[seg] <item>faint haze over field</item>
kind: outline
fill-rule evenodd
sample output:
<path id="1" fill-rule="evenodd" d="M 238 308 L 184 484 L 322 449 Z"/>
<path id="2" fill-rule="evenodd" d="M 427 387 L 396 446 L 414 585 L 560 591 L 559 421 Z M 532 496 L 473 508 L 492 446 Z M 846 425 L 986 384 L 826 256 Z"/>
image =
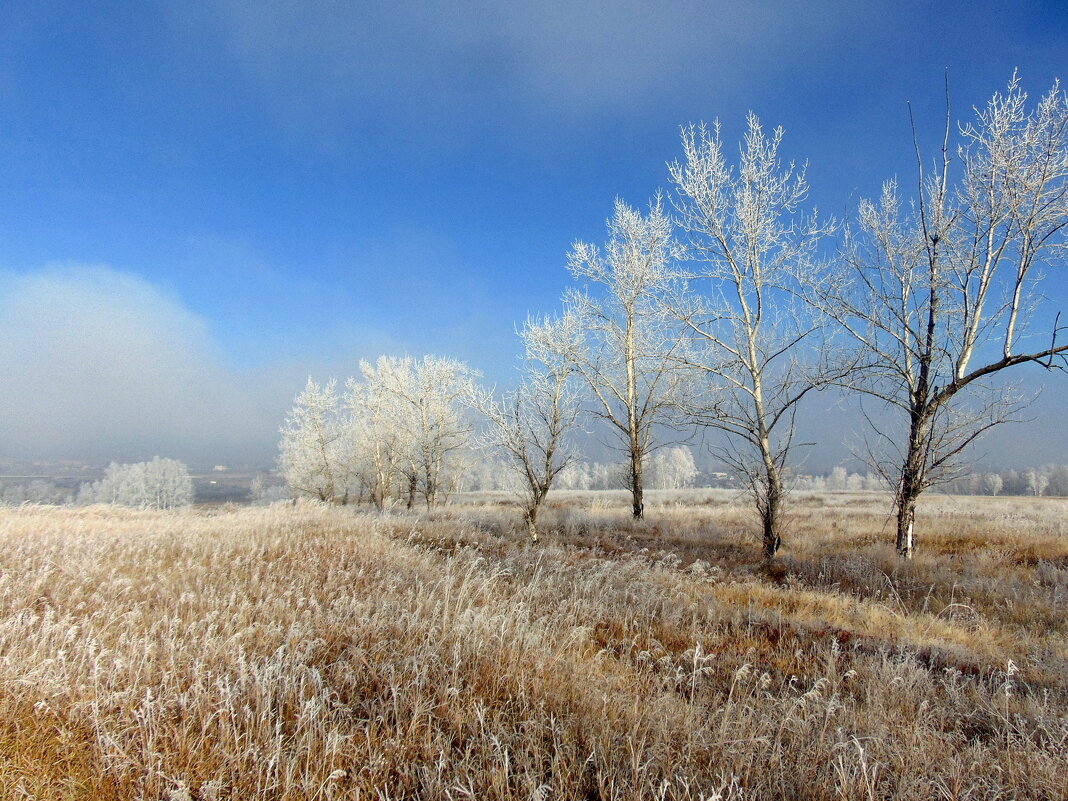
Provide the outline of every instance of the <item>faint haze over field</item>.
<path id="1" fill-rule="evenodd" d="M 306 377 L 351 376 L 359 359 L 386 353 L 436 353 L 466 360 L 501 387 L 510 383 L 516 327 L 528 314 L 554 311 L 568 279 L 565 254 L 575 238 L 601 241 L 614 196 L 639 206 L 667 181 L 666 162 L 678 156 L 678 125 L 720 117 L 729 140 L 741 135 L 747 109 L 786 129 L 785 154 L 808 164 L 813 201 L 840 218 L 894 174 L 911 194 L 915 174 L 906 102 L 911 100 L 927 155 L 937 148 L 948 68 L 955 118 L 965 119 L 1018 69 L 1032 97 L 1045 92 L 1068 64 L 1068 10 L 1060 3 L 627 2 L 394 4 L 212 1 L 192 4 L 12 0 L 0 10 L 0 457 L 141 460 L 156 454 L 206 462 L 271 462 L 283 414 Z M 1020 466 L 1068 459 L 1068 379 L 1026 368 L 1017 374 L 1027 392 L 1046 386 L 1027 424 L 995 432 L 975 454 L 993 465 Z M 816 441 L 805 463 L 819 470 L 840 460 L 859 417 L 823 394 L 804 409 L 801 440 Z M 1068 277 L 1058 264 L 1044 286 L 1053 306 L 1068 311 Z"/>

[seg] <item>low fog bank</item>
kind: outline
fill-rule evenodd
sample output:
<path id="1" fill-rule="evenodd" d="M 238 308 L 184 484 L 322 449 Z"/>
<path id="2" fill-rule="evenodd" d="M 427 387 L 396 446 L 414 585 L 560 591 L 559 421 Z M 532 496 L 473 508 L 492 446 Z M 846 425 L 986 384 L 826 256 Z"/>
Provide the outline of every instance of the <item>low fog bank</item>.
<path id="1" fill-rule="evenodd" d="M 7 458 L 131 462 L 161 454 L 197 463 L 227 461 L 268 464 L 273 460 L 281 414 L 293 391 L 285 385 L 298 377 L 228 370 L 205 322 L 174 299 L 138 277 L 101 266 L 62 265 L 25 274 L 0 276 L 0 431 L 0 456 Z"/>

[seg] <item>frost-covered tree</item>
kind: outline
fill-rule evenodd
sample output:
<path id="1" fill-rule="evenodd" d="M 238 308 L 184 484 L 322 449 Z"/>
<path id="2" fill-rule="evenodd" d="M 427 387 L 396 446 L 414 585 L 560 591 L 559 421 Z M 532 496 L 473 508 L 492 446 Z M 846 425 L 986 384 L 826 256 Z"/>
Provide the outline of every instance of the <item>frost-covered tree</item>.
<path id="1" fill-rule="evenodd" d="M 291 494 L 287 486 L 271 481 L 263 475 L 258 475 L 251 480 L 249 490 L 251 504 L 257 506 L 268 506 L 277 502 L 291 499 Z"/>
<path id="2" fill-rule="evenodd" d="M 572 313 L 557 319 L 528 320 L 520 334 L 526 349 L 520 384 L 498 401 L 486 392 L 479 396 L 478 407 L 490 424 L 481 441 L 484 446 L 503 455 L 505 465 L 517 477 L 523 506 L 523 517 L 532 541 L 538 541 L 537 518 L 541 505 L 559 473 L 567 467 L 575 453 L 566 447 L 565 436 L 575 427 L 580 410 L 581 397 L 576 386 L 575 365 L 568 355 L 577 349 L 583 336 L 580 320 Z"/>
<path id="3" fill-rule="evenodd" d="M 1048 478 L 1047 495 L 1062 497 L 1068 496 L 1068 466 L 1062 465 L 1050 464 L 1043 469 Z"/>
<path id="4" fill-rule="evenodd" d="M 591 484 L 590 466 L 587 462 L 572 461 L 559 472 L 556 481 L 557 486 L 561 489 L 570 490 L 590 490 Z"/>
<path id="5" fill-rule="evenodd" d="M 462 452 L 460 460 L 462 463 L 460 468 L 461 476 L 456 488 L 459 492 L 519 492 L 518 477 L 514 475 L 507 463 L 476 443 L 475 446 Z"/>
<path id="6" fill-rule="evenodd" d="M 298 397 L 281 430 L 279 468 L 293 494 L 341 504 L 369 500 L 381 509 L 389 502 L 406 496 L 409 509 L 417 495 L 422 495 L 429 507 L 446 497 L 459 479 L 458 452 L 468 444 L 472 428 L 470 404 L 474 394 L 474 372 L 459 362 L 428 356 L 423 359 L 381 357 L 374 365 L 362 362 L 360 379 L 348 379 L 344 398 L 339 398 L 335 380 L 321 386 L 310 379 Z"/>
<path id="7" fill-rule="evenodd" d="M 459 452 L 469 445 L 473 429 L 472 404 L 477 393 L 476 384 L 477 373 L 459 361 L 426 355 L 421 361 L 410 358 L 379 360 L 377 367 L 382 396 L 399 430 L 404 432 L 403 449 L 397 455 L 397 468 L 407 483 L 407 502 L 410 509 L 417 494 L 421 495 L 428 509 L 447 497 L 462 476 Z"/>
<path id="8" fill-rule="evenodd" d="M 983 486 L 986 493 L 993 496 L 997 496 L 1001 492 L 1003 485 L 1003 480 L 1000 475 L 993 473 L 988 473 L 983 476 Z"/>
<path id="9" fill-rule="evenodd" d="M 658 196 L 645 215 L 617 199 L 613 216 L 608 222 L 609 239 L 603 249 L 583 242 L 575 243 L 567 261 L 574 277 L 585 284 L 584 291 L 570 291 L 565 301 L 569 311 L 580 318 L 586 336 L 568 355 L 593 397 L 593 412 L 614 430 L 628 462 L 627 486 L 631 493 L 633 517 L 643 517 L 643 466 L 656 445 L 653 434 L 658 424 L 671 424 L 684 394 L 684 374 L 676 356 L 681 343 L 676 330 L 668 323 L 655 296 L 669 278 L 669 266 L 679 252 L 672 234 L 672 224 Z"/>
<path id="10" fill-rule="evenodd" d="M 96 482 L 83 484 L 79 492 L 78 501 L 83 504 L 102 503 L 145 509 L 171 510 L 192 505 L 194 497 L 194 487 L 186 465 L 179 461 L 157 457 L 151 461 L 131 464 L 112 463 L 107 470 L 104 478 Z"/>
<path id="11" fill-rule="evenodd" d="M 839 279 L 817 286 L 824 311 L 834 316 L 852 344 L 857 370 L 848 378 L 848 385 L 884 404 L 888 413 L 869 415 L 875 436 L 869 449 L 872 464 L 896 490 L 897 550 L 906 559 L 914 553 L 916 501 L 925 490 L 958 475 L 963 451 L 989 428 L 1013 419 L 1022 403 L 1005 384 L 992 381 L 1019 365 L 1034 364 L 1047 369 L 1065 369 L 1068 348 L 1059 319 L 1041 306 L 1040 280 L 1044 268 L 1065 269 L 1065 232 L 1068 227 L 1068 98 L 1058 84 L 1031 109 L 1015 75 L 1004 93 L 996 93 L 972 122 L 956 127 L 957 147 L 948 109 L 945 135 L 933 176 L 927 173 L 917 145 L 919 176 L 916 198 L 903 204 L 896 181 L 887 183 L 879 201 L 861 203 L 858 223 L 846 238 Z"/>
<path id="12" fill-rule="evenodd" d="M 692 487 L 698 472 L 694 458 L 689 447 L 681 446 L 664 448 L 653 455 L 651 464 L 654 485 L 659 488 L 672 490 Z"/>
<path id="13" fill-rule="evenodd" d="M 803 208 L 808 191 L 804 170 L 782 162 L 779 155 L 783 129 L 767 134 L 752 113 L 736 166 L 728 160 L 718 124 L 690 126 L 682 133 L 683 159 L 669 165 L 673 184 L 672 200 L 680 227 L 686 234 L 687 258 L 679 270 L 679 281 L 663 294 L 666 305 L 679 320 L 689 341 L 686 362 L 707 381 L 694 412 L 695 422 L 726 434 L 716 454 L 745 480 L 762 522 L 764 556 L 773 558 L 781 541 L 786 492 L 785 476 L 794 439 L 794 419 L 799 402 L 824 380 L 812 366 L 819 363 L 823 314 L 798 300 L 806 286 L 821 280 L 815 248 L 834 228 Z"/>
<path id="14" fill-rule="evenodd" d="M 1025 474 L 1026 483 L 1028 492 L 1036 497 L 1044 495 L 1049 485 L 1049 478 L 1044 470 L 1028 469 Z"/>
<path id="15" fill-rule="evenodd" d="M 827 490 L 834 492 L 838 492 L 845 491 L 848 486 L 849 471 L 843 466 L 835 466 L 827 478 L 826 485 Z"/>
<path id="16" fill-rule="evenodd" d="M 409 406 L 405 399 L 409 390 L 400 390 L 412 384 L 413 360 L 381 356 L 374 365 L 361 360 L 359 379 L 348 379 L 346 403 L 350 411 L 354 440 L 358 443 L 357 473 L 373 504 L 380 509 L 393 499 L 403 483 L 405 488 L 411 486 L 413 495 L 417 474 L 417 453 L 416 432 L 408 420 Z"/>
<path id="17" fill-rule="evenodd" d="M 279 469 L 291 491 L 297 496 L 314 498 L 320 501 L 346 503 L 349 499 L 353 467 L 352 438 L 341 415 L 335 380 L 331 380 L 320 386 L 309 377 L 304 390 L 298 394 L 281 430 L 280 453 L 278 460 Z"/>

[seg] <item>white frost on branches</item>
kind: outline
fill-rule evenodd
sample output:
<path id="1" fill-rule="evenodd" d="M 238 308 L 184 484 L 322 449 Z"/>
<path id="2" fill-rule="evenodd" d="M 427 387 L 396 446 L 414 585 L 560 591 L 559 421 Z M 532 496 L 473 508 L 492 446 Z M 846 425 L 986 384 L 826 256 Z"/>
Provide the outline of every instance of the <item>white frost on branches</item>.
<path id="1" fill-rule="evenodd" d="M 107 470 L 105 477 L 97 482 L 83 484 L 78 495 L 78 502 L 82 504 L 102 503 L 144 509 L 167 510 L 190 506 L 194 498 L 194 487 L 186 465 L 178 460 L 156 457 L 152 461 L 130 464 L 112 463 Z"/>
<path id="2" fill-rule="evenodd" d="M 382 357 L 373 365 L 362 361 L 360 379 L 349 378 L 343 398 L 338 394 L 335 380 L 321 386 L 310 379 L 303 392 L 298 395 L 281 431 L 279 468 L 293 494 L 340 504 L 368 500 L 379 508 L 403 500 L 410 508 L 420 496 L 429 508 L 446 499 L 458 482 L 463 463 L 458 454 L 468 445 L 473 427 L 469 410 L 475 394 L 475 372 L 459 361 L 430 356 L 421 359 Z"/>

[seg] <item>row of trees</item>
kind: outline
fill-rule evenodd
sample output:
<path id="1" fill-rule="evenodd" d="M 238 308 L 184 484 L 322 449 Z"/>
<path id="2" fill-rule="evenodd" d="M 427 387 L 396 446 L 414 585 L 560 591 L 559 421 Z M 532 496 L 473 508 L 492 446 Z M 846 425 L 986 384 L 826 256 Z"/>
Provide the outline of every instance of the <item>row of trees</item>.
<path id="1" fill-rule="evenodd" d="M 138 508 L 176 508 L 192 503 L 191 480 L 183 463 L 158 459 L 156 464 L 112 465 L 105 480 L 83 484 L 77 493 L 46 479 L 35 479 L 26 483 L 0 482 L 0 505 L 40 504 L 53 505 L 117 503 Z M 961 475 L 945 486 L 946 490 L 960 495 L 1068 496 L 1068 465 L 1049 464 L 1038 468 Z M 506 463 L 488 456 L 476 445 L 460 452 L 454 469 L 459 479 L 458 488 L 467 491 L 516 491 L 520 485 Z M 691 448 L 682 445 L 662 448 L 654 454 L 644 472 L 648 487 L 657 490 L 677 490 L 693 487 L 699 474 Z M 627 487 L 629 467 L 625 464 L 574 460 L 557 474 L 553 487 L 564 490 L 617 490 Z M 863 476 L 838 466 L 826 475 L 799 475 L 789 478 L 789 489 L 816 492 L 885 491 L 883 478 L 871 472 Z M 265 473 L 251 479 L 248 498 L 253 505 L 267 505 L 292 499 L 291 488 Z"/>
<path id="2" fill-rule="evenodd" d="M 282 466 L 295 474 L 291 442 L 299 440 L 323 451 L 322 466 L 294 484 L 299 490 L 334 496 L 357 474 L 376 504 L 390 492 L 394 474 L 407 481 L 409 503 L 418 491 L 430 505 L 440 492 L 449 454 L 468 432 L 458 408 L 466 402 L 489 421 L 482 443 L 503 454 L 524 486 L 524 515 L 534 536 L 537 511 L 549 488 L 574 457 L 565 440 L 583 412 L 601 420 L 626 458 L 634 517 L 643 516 L 644 471 L 665 430 L 715 429 L 716 454 L 745 482 L 761 520 L 764 555 L 771 559 L 781 543 L 785 497 L 799 403 L 812 391 L 832 385 L 867 398 L 868 464 L 895 493 L 898 552 L 913 554 L 916 499 L 925 491 L 958 475 L 961 454 L 983 431 L 1012 419 L 1023 403 L 997 376 L 1027 362 L 1049 369 L 1066 367 L 1060 318 L 1039 315 L 1041 268 L 1063 269 L 1068 207 L 1068 100 L 1057 84 L 1032 110 L 1016 76 L 968 123 L 953 127 L 948 108 L 944 136 L 930 171 L 916 140 L 916 195 L 904 199 L 896 181 L 888 181 L 878 201 L 862 201 L 856 219 L 846 224 L 821 219 L 807 204 L 806 171 L 780 159 L 783 130 L 768 133 L 752 114 L 736 161 L 730 158 L 718 124 L 689 126 L 682 133 L 682 158 L 669 165 L 670 191 L 655 197 L 644 213 L 617 199 L 604 246 L 576 242 L 567 261 L 578 286 L 566 291 L 560 315 L 526 324 L 523 379 L 517 389 L 498 401 L 473 387 L 473 375 L 458 364 L 434 386 L 453 388 L 439 399 L 416 379 L 416 362 L 395 359 L 397 388 L 363 368 L 363 382 L 350 382 L 345 431 L 363 431 L 356 444 L 340 433 L 324 437 L 292 415 L 284 433 Z M 328 475 L 326 453 L 332 447 L 361 452 L 339 476 Z M 432 409 L 452 409 L 449 426 L 426 429 L 420 398 Z M 333 394 L 310 386 L 293 415 L 318 393 Z"/>
<path id="3" fill-rule="evenodd" d="M 102 503 L 144 509 L 170 510 L 190 506 L 194 499 L 194 486 L 186 465 L 179 461 L 156 456 L 152 461 L 129 464 L 112 463 L 107 469 L 104 478 L 81 486 L 77 498 L 79 504 Z"/>
<path id="4" fill-rule="evenodd" d="M 522 482 L 505 460 L 480 446 L 475 436 L 472 446 L 460 452 L 454 465 L 459 477 L 457 490 L 467 492 L 487 491 L 514 492 L 519 491 Z M 683 489 L 694 486 L 699 474 L 691 448 L 684 445 L 661 448 L 654 453 L 643 472 L 647 488 L 657 490 Z M 552 485 L 554 489 L 571 490 L 611 490 L 626 489 L 629 481 L 629 467 L 618 463 L 590 461 L 576 459 L 570 461 L 556 476 Z"/>
<path id="5" fill-rule="evenodd" d="M 647 466 L 643 467 L 643 477 L 648 487 L 661 490 L 675 490 L 693 487 L 699 473 L 691 449 L 684 445 L 662 448 L 652 455 Z M 571 464 L 559 475 L 557 483 L 562 489 L 575 489 L 582 490 L 627 488 L 630 478 L 628 465 L 601 463 L 576 462 Z"/>
<path id="6" fill-rule="evenodd" d="M 63 505 L 71 503 L 74 497 L 70 490 L 43 479 L 34 479 L 26 483 L 19 483 L 11 482 L 0 485 L 0 505 L 40 504 L 45 505 Z"/>
<path id="7" fill-rule="evenodd" d="M 1022 471 L 1010 470 L 998 472 L 974 473 L 958 477 L 947 485 L 947 489 L 957 494 L 970 495 L 1056 496 L 1061 497 L 1068 497 L 1068 465 L 1056 465 L 1052 464 L 1037 468 L 1030 468 Z"/>
<path id="8" fill-rule="evenodd" d="M 381 357 L 375 364 L 361 362 L 359 377 L 349 379 L 340 395 L 335 380 L 321 386 L 310 379 L 283 425 L 278 466 L 294 493 L 340 504 L 366 500 L 379 508 L 402 499 L 410 509 L 420 498 L 428 508 L 453 492 L 460 474 L 456 466 L 458 453 L 468 442 L 474 426 L 470 410 L 476 396 L 475 373 L 460 362 L 428 356 L 423 359 Z"/>

